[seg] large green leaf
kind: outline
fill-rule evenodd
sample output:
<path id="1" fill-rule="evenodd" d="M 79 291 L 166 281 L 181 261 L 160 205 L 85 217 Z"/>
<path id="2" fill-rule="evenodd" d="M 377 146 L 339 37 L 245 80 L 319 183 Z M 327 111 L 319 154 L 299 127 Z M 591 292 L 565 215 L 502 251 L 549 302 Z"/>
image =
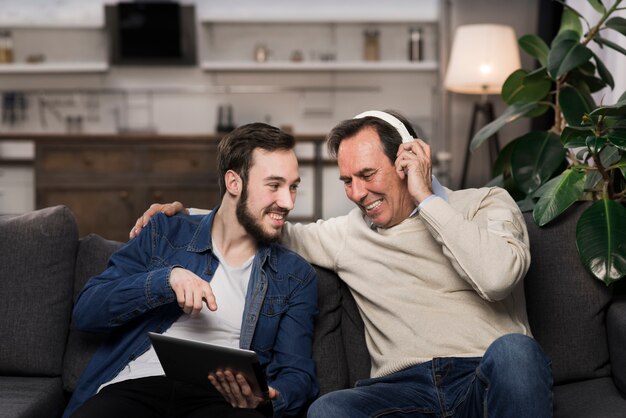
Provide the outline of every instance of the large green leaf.
<path id="1" fill-rule="evenodd" d="M 533 217 L 535 221 L 539 226 L 543 226 L 555 218 L 575 202 L 581 198 L 584 192 L 585 178 L 585 173 L 583 170 L 571 169 L 567 169 L 560 175 L 549 181 L 544 187 L 542 196 L 537 203 L 533 212 Z"/>
<path id="2" fill-rule="evenodd" d="M 607 86 L 607 83 L 603 80 L 599 78 L 594 75 L 589 75 L 581 70 L 581 67 L 569 71 L 566 77 L 565 82 L 579 90 L 583 91 L 587 93 L 594 93 L 601 90 Z M 594 73 L 595 71 L 595 65 L 594 67 Z"/>
<path id="3" fill-rule="evenodd" d="M 601 116 L 626 116 L 626 104 L 620 100 L 616 105 L 612 106 L 602 106 L 597 108 L 590 113 L 590 117 Z"/>
<path id="4" fill-rule="evenodd" d="M 486 125 L 475 134 L 470 144 L 470 151 L 473 151 L 485 141 L 507 124 L 516 120 L 523 116 L 528 112 L 538 107 L 537 103 L 520 102 L 510 105 L 503 113 L 503 114 L 492 122 Z"/>
<path id="5" fill-rule="evenodd" d="M 547 66 L 547 60 L 549 49 L 548 45 L 543 41 L 543 39 L 536 35 L 531 34 L 529 35 L 524 35 L 518 39 L 518 43 L 522 49 L 531 56 L 537 59 L 542 66 Z"/>
<path id="6" fill-rule="evenodd" d="M 522 69 L 518 69 L 509 75 L 503 84 L 501 92 L 501 96 L 504 102 L 508 104 L 511 104 L 515 102 L 514 98 L 523 87 L 522 82 L 524 78 L 527 74 L 527 70 Z"/>
<path id="7" fill-rule="evenodd" d="M 606 46 L 624 55 L 626 55 L 626 49 L 625 49 L 621 46 L 609 40 L 598 35 L 597 35 L 592 39 L 598 44 Z"/>
<path id="8" fill-rule="evenodd" d="M 507 190 L 512 197 L 517 200 L 523 198 L 525 194 L 520 192 L 517 188 L 511 174 L 511 153 L 518 139 L 518 137 L 504 146 L 499 152 L 493 167 L 492 174 L 495 177 L 485 186 L 496 185 Z M 492 184 L 492 182 L 499 182 L 496 184 Z"/>
<path id="9" fill-rule="evenodd" d="M 581 214 L 576 227 L 576 242 L 579 254 L 584 265 L 593 276 L 608 285 L 626 275 L 626 225 L 626 208 L 620 204 L 610 199 L 604 199 L 595 202 Z"/>
<path id="10" fill-rule="evenodd" d="M 626 36 L 626 19 L 622 17 L 613 17 L 604 22 L 607 27 L 619 32 L 620 33 Z"/>
<path id="11" fill-rule="evenodd" d="M 607 138 L 603 136 L 599 137 L 593 135 L 586 138 L 586 145 L 589 150 L 592 154 L 596 154 L 605 146 L 607 142 Z"/>
<path id="12" fill-rule="evenodd" d="M 519 138 L 512 152 L 511 159 L 511 169 L 513 178 L 519 190 L 527 194 L 531 193 L 548 180 L 560 165 L 565 157 L 566 152 L 560 142 L 559 136 L 551 132 L 533 131 Z"/>
<path id="13" fill-rule="evenodd" d="M 566 31 L 573 31 L 578 34 L 578 38 L 582 36 L 583 32 L 582 26 L 580 20 L 580 14 L 574 10 L 570 8 L 565 8 L 562 13 L 561 22 L 559 33 Z"/>
<path id="14" fill-rule="evenodd" d="M 606 9 L 600 0 L 588 0 L 588 2 L 598 13 L 603 14 L 606 12 Z"/>
<path id="15" fill-rule="evenodd" d="M 600 153 L 600 159 L 603 166 L 606 167 L 610 166 L 616 163 L 620 160 L 621 156 L 619 149 L 613 146 L 606 146 Z"/>
<path id="16" fill-rule="evenodd" d="M 594 53 L 593 56 L 601 79 L 609 86 L 610 86 L 612 90 L 615 86 L 614 80 L 612 75 L 606 67 L 600 58 Z"/>
<path id="17" fill-rule="evenodd" d="M 579 66 L 578 70 L 582 73 L 589 76 L 594 76 L 596 71 L 596 68 L 594 64 L 590 61 L 589 61 L 584 64 L 580 66 Z"/>
<path id="18" fill-rule="evenodd" d="M 588 114 L 595 108 L 595 104 L 590 94 L 577 89 L 571 86 L 566 86 L 561 89 L 559 96 L 559 102 L 563 115 L 570 126 L 581 126 L 583 123 L 583 115 Z"/>
<path id="19" fill-rule="evenodd" d="M 575 32 L 570 30 L 566 30 L 558 35 L 553 42 L 552 47 L 548 56 L 548 72 L 553 80 L 556 80 L 571 70 L 589 61 L 593 54 L 590 49 L 579 43 L 580 36 Z"/>
<path id="20" fill-rule="evenodd" d="M 626 151 L 626 130 L 616 129 L 607 134 L 608 140 L 616 147 L 622 150 L 622 151 Z"/>
<path id="21" fill-rule="evenodd" d="M 586 147 L 586 137 L 593 135 L 593 131 L 589 128 L 571 127 L 565 127 L 561 134 L 561 142 L 563 147 L 567 148 L 571 148 Z"/>
<path id="22" fill-rule="evenodd" d="M 551 89 L 552 82 L 543 68 L 529 73 L 525 70 L 521 69 L 515 71 L 508 77 L 503 85 L 501 96 L 506 103 L 510 104 L 523 101 L 528 102 L 534 102 L 547 99 Z"/>
<path id="23" fill-rule="evenodd" d="M 597 188 L 598 184 L 602 181 L 602 175 L 597 171 L 593 171 L 589 170 L 591 171 L 587 171 L 586 179 L 584 187 L 585 191 L 596 190 L 597 192 Z"/>

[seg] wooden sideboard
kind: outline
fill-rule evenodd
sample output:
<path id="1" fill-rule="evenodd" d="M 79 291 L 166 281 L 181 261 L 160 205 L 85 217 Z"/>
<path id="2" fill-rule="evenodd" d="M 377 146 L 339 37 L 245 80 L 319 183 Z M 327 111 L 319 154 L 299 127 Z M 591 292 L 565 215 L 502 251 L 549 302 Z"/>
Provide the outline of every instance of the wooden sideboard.
<path id="1" fill-rule="evenodd" d="M 36 142 L 35 167 L 36 206 L 40 208 L 59 204 L 67 205 L 75 214 L 79 224 L 81 236 L 93 232 L 108 238 L 123 241 L 128 240 L 128 232 L 138 216 L 152 203 L 179 200 L 192 207 L 211 207 L 219 201 L 219 191 L 215 160 L 217 141 L 212 140 L 202 141 L 192 139 L 143 137 L 112 138 L 108 137 L 73 138 L 68 137 Z"/>
<path id="2" fill-rule="evenodd" d="M 216 154 L 219 137 L 211 136 L 126 134 L 118 135 L 87 134 L 83 135 L 46 135 L 23 136 L 35 142 L 35 157 L 34 162 L 36 207 L 41 208 L 61 204 L 68 206 L 77 217 L 81 236 L 91 233 L 96 233 L 109 239 L 127 241 L 129 230 L 139 215 L 152 203 L 179 200 L 189 207 L 210 208 L 217 204 L 220 198 L 216 165 Z M 313 166 L 315 205 L 311 219 L 298 220 L 316 220 L 321 214 L 321 170 L 322 164 L 320 148 L 324 136 L 297 137 L 297 141 L 311 142 L 315 143 L 315 157 L 300 160 L 301 165 Z"/>

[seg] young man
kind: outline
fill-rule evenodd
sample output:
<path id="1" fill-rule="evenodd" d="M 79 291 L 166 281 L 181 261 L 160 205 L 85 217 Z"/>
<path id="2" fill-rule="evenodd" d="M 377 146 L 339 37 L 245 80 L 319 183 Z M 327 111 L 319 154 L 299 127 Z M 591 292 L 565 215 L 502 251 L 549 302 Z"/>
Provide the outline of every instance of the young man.
<path id="1" fill-rule="evenodd" d="M 242 375 L 218 371 L 207 377 L 213 385 L 207 388 L 180 383 L 166 378 L 148 338 L 148 332 L 158 332 L 174 336 L 255 350 L 268 379 L 273 417 L 295 415 L 319 393 L 311 351 L 314 317 L 316 313 L 316 277 L 313 268 L 296 254 L 277 244 L 287 215 L 294 205 L 299 178 L 293 137 L 269 125 L 255 123 L 238 128 L 221 141 L 217 152 L 222 203 L 206 216 L 155 217 L 138 236 L 113 255 L 105 272 L 89 280 L 76 301 L 73 317 L 78 330 L 112 330 L 112 337 L 94 356 L 80 380 L 64 416 L 78 417 L 147 416 L 180 417 L 262 417 L 268 406 L 255 396 Z"/>
<path id="2" fill-rule="evenodd" d="M 371 378 L 358 382 L 356 387 L 327 394 L 315 401 L 309 410 L 309 417 L 370 417 L 374 416 L 451 417 L 550 417 L 552 413 L 552 380 L 549 360 L 531 336 L 525 309 L 523 279 L 530 262 L 527 232 L 521 212 L 505 190 L 488 188 L 453 191 L 445 189 L 432 181 L 430 147 L 416 136 L 409 123 L 399 115 L 391 112 L 369 111 L 338 124 L 328 135 L 329 150 L 336 156 L 346 195 L 358 206 L 347 215 L 307 225 L 285 225 L 282 242 L 314 264 L 334 270 L 350 288 L 364 320 L 366 341 L 372 361 Z M 183 208 L 176 204 L 161 209 L 172 212 Z M 147 212 L 135 227 L 140 227 L 151 213 Z"/>

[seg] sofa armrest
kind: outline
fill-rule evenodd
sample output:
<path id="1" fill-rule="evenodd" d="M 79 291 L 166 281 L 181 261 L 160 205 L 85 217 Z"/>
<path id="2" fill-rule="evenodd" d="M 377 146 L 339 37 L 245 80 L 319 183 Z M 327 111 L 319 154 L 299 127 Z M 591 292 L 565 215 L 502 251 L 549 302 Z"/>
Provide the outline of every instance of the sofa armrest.
<path id="1" fill-rule="evenodd" d="M 626 296 L 619 296 L 610 304 L 607 314 L 607 329 L 612 372 L 614 381 L 619 390 L 626 396 L 626 352 L 623 347 L 626 347 Z"/>

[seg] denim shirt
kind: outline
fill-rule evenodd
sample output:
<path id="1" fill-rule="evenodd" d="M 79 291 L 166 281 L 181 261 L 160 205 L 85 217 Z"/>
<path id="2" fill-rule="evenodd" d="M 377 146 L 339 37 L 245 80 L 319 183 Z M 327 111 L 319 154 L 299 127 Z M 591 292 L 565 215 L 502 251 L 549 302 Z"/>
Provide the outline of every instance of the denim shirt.
<path id="1" fill-rule="evenodd" d="M 68 417 L 102 385 L 116 376 L 128 363 L 148 350 L 150 346 L 148 331 L 164 333 L 183 313 L 169 284 L 169 274 L 174 267 L 184 267 L 210 283 L 219 263 L 212 250 L 211 229 L 216 210 L 205 216 L 178 215 L 171 218 L 161 214 L 154 217 L 139 235 L 111 256 L 107 269 L 100 275 L 91 278 L 80 293 L 74 308 L 73 317 L 76 329 L 83 331 L 111 331 L 111 336 L 95 353 L 82 375 L 63 416 Z M 315 271 L 303 258 L 278 244 L 259 247 L 255 255 L 246 296 L 240 336 L 240 348 L 255 350 L 266 373 L 268 384 L 279 392 L 279 396 L 272 401 L 275 417 L 297 414 L 319 391 L 312 354 L 313 323 L 317 312 L 317 288 Z"/>

